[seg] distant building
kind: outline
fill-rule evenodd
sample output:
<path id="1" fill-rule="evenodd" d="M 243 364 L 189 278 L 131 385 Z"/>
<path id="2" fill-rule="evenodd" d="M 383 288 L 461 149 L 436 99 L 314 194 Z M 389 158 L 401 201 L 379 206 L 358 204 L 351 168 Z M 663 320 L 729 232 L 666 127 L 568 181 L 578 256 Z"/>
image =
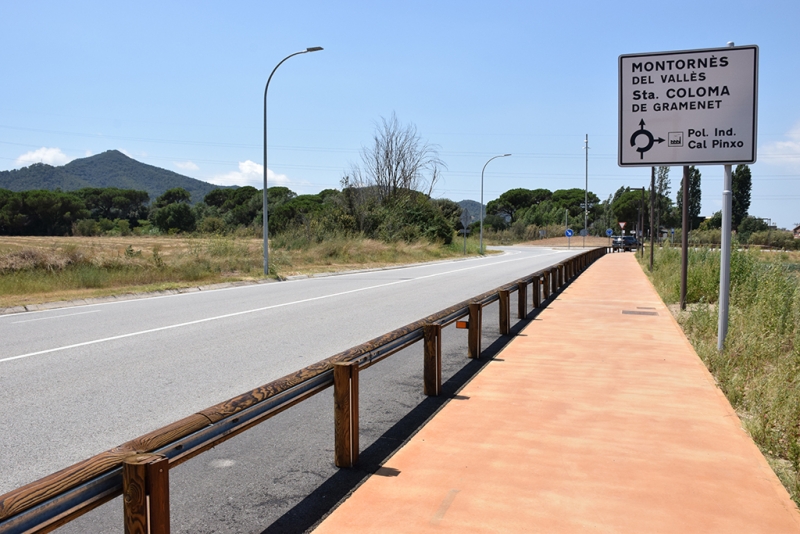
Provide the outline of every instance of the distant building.
<path id="1" fill-rule="evenodd" d="M 794 236 L 794 239 L 800 239 L 800 226 L 798 226 L 794 228 L 793 232 Z"/>

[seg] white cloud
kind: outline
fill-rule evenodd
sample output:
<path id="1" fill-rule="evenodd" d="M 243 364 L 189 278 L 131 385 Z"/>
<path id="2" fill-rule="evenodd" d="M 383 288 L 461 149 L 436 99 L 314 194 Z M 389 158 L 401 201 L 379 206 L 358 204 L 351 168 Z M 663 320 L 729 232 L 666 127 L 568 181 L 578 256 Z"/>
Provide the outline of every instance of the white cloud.
<path id="1" fill-rule="evenodd" d="M 199 166 L 194 163 L 195 162 L 189 161 L 184 162 L 174 162 L 174 165 L 178 168 L 182 170 L 195 171 L 199 170 Z"/>
<path id="2" fill-rule="evenodd" d="M 759 159 L 765 161 L 774 166 L 787 167 L 793 170 L 800 170 L 800 121 L 789 131 L 785 135 L 787 140 L 770 143 L 762 146 L 760 150 Z"/>
<path id="3" fill-rule="evenodd" d="M 91 150 L 86 150 L 85 153 L 85 157 L 91 157 L 93 154 Z"/>
<path id="4" fill-rule="evenodd" d="M 55 166 L 63 165 L 74 159 L 67 156 L 58 148 L 50 148 L 42 147 L 42 148 L 20 155 L 14 163 L 18 166 L 27 166 L 36 163 L 43 163 Z"/>
<path id="5" fill-rule="evenodd" d="M 215 176 L 208 180 L 211 183 L 217 185 L 231 186 L 232 185 L 244 186 L 249 185 L 259 189 L 263 188 L 263 165 L 248 160 L 238 164 L 239 171 L 232 171 L 225 174 Z M 287 186 L 291 183 L 289 179 L 286 175 L 280 174 L 276 174 L 271 170 L 268 169 L 267 173 L 268 187 L 279 186 Z"/>

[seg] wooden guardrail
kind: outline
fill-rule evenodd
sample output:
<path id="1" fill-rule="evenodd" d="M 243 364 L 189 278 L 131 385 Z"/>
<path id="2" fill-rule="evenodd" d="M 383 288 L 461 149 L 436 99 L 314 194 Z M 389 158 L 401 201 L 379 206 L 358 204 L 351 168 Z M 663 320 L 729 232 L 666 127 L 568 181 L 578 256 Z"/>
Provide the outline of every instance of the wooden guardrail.
<path id="1" fill-rule="evenodd" d="M 563 286 L 606 252 L 607 248 L 596 248 L 580 254 L 547 269 L 542 270 L 448 308 L 199 412 L 0 496 L 0 534 L 36 533 L 49 532 L 122 494 L 125 533 L 169 534 L 169 470 L 333 385 L 335 418 L 335 464 L 340 467 L 352 467 L 358 460 L 358 376 L 360 371 L 419 341 L 424 341 L 424 394 L 437 397 L 441 390 L 441 333 L 443 328 L 468 316 L 468 357 L 480 358 L 481 349 L 482 309 L 489 304 L 499 300 L 500 334 L 510 333 L 510 293 L 518 292 L 518 318 L 527 317 L 527 287 L 532 285 L 532 306 L 538 308 Z"/>

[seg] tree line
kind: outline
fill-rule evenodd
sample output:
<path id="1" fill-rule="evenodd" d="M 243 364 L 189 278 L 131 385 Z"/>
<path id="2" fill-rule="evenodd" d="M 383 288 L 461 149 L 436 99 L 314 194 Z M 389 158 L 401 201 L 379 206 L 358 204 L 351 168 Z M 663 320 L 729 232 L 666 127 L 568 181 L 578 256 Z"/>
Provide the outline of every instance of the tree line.
<path id="1" fill-rule="evenodd" d="M 270 235 L 292 233 L 306 242 L 323 240 L 333 234 L 357 235 L 387 241 L 424 239 L 449 244 L 457 230 L 462 230 L 462 208 L 451 200 L 430 197 L 445 164 L 438 155 L 438 147 L 422 140 L 413 124 L 402 125 L 394 114 L 377 124 L 371 143 L 361 149 L 360 160 L 341 176 L 341 190 L 327 189 L 315 194 L 299 195 L 285 187 L 272 187 L 267 190 Z M 250 186 L 213 189 L 192 206 L 190 193 L 181 187 L 168 190 L 151 202 L 147 191 L 106 188 L 85 188 L 70 192 L 38 190 L 16 192 L 0 189 L 0 235 L 117 235 L 184 232 L 227 233 L 261 236 L 263 216 L 262 191 Z M 510 232 L 519 239 L 534 239 L 543 235 L 538 229 L 564 228 L 583 229 L 586 216 L 589 235 L 605 236 L 606 228 L 617 230 L 623 221 L 628 231 L 639 230 L 643 235 L 681 226 L 682 190 L 672 200 L 668 166 L 656 168 L 654 215 L 655 229 L 649 229 L 650 193 L 639 188 L 622 187 L 602 202 L 596 194 L 576 188 L 558 190 L 514 188 L 486 204 L 484 227 L 488 233 Z M 763 220 L 749 216 L 751 177 L 748 165 L 738 165 L 733 174 L 733 229 L 746 236 L 767 229 Z M 695 166 L 689 168 L 689 230 L 712 231 L 721 227 L 720 212 L 706 220 L 700 216 L 701 173 Z M 479 214 L 469 214 L 470 226 L 477 227 Z M 645 228 L 637 228 L 641 215 Z"/>

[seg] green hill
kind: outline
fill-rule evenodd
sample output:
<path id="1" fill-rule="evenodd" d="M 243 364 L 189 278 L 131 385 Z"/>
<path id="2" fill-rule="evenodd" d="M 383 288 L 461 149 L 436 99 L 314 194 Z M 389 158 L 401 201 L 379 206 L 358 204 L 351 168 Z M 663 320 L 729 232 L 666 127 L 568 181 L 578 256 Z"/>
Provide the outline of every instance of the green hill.
<path id="1" fill-rule="evenodd" d="M 215 185 L 195 179 L 161 168 L 139 162 L 116 150 L 110 150 L 97 155 L 74 160 L 64 166 L 56 167 L 41 163 L 37 163 L 20 169 L 0 172 L 0 189 L 7 189 L 13 191 L 21 191 L 38 189 L 70 191 L 88 187 L 114 187 L 147 191 L 152 201 L 169 189 L 180 187 L 190 192 L 192 203 L 200 202 L 208 192 L 219 187 Z"/>

